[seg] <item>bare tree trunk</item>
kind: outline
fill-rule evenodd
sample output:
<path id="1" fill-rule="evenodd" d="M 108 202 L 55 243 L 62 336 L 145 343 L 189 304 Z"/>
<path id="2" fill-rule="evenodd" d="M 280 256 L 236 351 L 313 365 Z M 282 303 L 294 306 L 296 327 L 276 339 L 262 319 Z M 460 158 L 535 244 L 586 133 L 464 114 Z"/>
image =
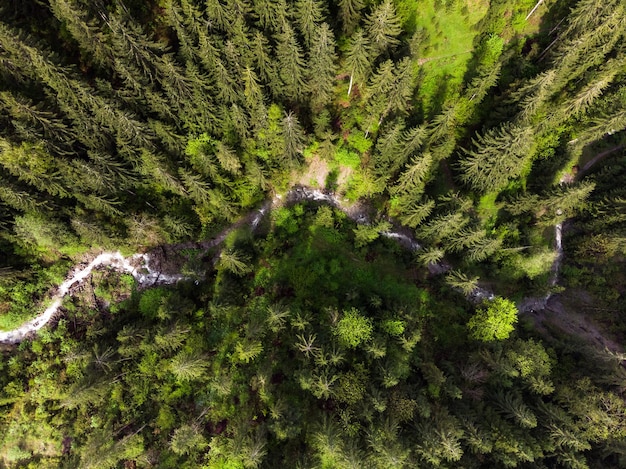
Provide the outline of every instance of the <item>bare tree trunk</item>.
<path id="1" fill-rule="evenodd" d="M 347 92 L 348 98 L 350 96 L 353 83 L 353 72 L 350 76 L 350 79 L 348 93 Z"/>
<path id="2" fill-rule="evenodd" d="M 539 0 L 534 7 L 530 12 L 525 19 L 526 20 L 528 20 L 530 17 L 543 2 L 545 0 Z"/>

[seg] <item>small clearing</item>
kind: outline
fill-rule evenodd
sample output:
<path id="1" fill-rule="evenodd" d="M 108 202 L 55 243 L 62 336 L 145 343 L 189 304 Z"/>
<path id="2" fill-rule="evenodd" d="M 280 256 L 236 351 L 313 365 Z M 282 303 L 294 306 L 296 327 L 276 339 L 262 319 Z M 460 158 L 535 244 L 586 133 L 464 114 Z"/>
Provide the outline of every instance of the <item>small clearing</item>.
<path id="1" fill-rule="evenodd" d="M 333 168 L 336 164 L 331 164 L 327 161 L 316 154 L 307 159 L 307 165 L 305 170 L 301 173 L 293 172 L 291 180 L 291 186 L 302 186 L 323 189 L 325 188 L 330 174 L 333 170 L 337 171 L 336 184 L 337 188 L 336 193 L 343 193 L 347 183 L 354 170 L 350 167 L 343 165 Z"/>

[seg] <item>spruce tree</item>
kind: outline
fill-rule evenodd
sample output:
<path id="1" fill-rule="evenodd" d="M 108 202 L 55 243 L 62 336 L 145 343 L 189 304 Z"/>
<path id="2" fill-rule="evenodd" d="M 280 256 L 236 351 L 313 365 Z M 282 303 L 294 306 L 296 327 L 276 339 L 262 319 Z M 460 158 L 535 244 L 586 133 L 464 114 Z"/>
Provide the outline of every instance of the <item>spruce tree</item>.
<path id="1" fill-rule="evenodd" d="M 361 84 L 365 83 L 368 77 L 371 68 L 370 49 L 370 44 L 363 30 L 357 30 L 350 38 L 345 56 L 345 65 L 350 74 L 350 80 L 348 90 L 348 98 L 350 95 L 354 82 Z"/>
<path id="2" fill-rule="evenodd" d="M 387 51 L 389 47 L 393 46 L 399 43 L 398 37 L 402 31 L 400 20 L 396 13 L 395 7 L 392 0 L 382 0 L 384 1 L 377 5 L 367 17 L 365 21 L 365 27 L 375 56 Z"/>
<path id="3" fill-rule="evenodd" d="M 292 27 L 286 20 L 281 27 L 281 31 L 276 37 L 277 44 L 276 49 L 276 55 L 278 70 L 278 75 L 282 83 L 282 94 L 288 99 L 294 101 L 299 101 L 304 94 L 305 64 L 302 51 Z"/>
<path id="4" fill-rule="evenodd" d="M 502 189 L 508 181 L 520 175 L 523 171 L 533 143 L 531 127 L 523 127 L 504 124 L 498 128 L 490 130 L 473 140 L 475 149 L 470 151 L 464 150 L 465 156 L 460 162 L 461 179 L 477 190 L 488 192 Z"/>
<path id="5" fill-rule="evenodd" d="M 318 112 L 331 102 L 334 80 L 337 66 L 336 65 L 337 56 L 335 52 L 335 43 L 333 33 L 327 23 L 323 23 L 315 29 L 315 34 L 312 40 L 309 63 L 309 73 L 307 83 L 308 92 L 311 93 L 311 105 L 313 112 Z"/>

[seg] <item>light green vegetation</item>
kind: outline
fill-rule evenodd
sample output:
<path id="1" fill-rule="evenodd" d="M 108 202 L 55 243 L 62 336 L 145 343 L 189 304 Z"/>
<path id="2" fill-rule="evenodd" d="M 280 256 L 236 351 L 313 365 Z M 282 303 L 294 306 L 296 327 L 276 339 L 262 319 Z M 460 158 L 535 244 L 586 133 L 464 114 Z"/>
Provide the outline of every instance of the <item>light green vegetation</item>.
<path id="1" fill-rule="evenodd" d="M 434 0 L 425 1 L 402 1 L 399 10 L 405 22 L 415 33 L 410 46 L 416 50 L 420 66 L 420 82 L 418 94 L 423 103 L 424 113 L 427 117 L 439 111 L 442 103 L 457 97 L 474 50 L 474 41 L 478 32 L 476 26 L 487 12 L 490 2 L 483 0 L 440 1 Z"/>
<path id="2" fill-rule="evenodd" d="M 521 468 L 622 469 L 626 444 L 626 413 L 620 347 L 625 332 L 626 181 L 626 56 L 623 0 L 547 0 L 527 22 L 525 18 L 535 1 L 270 0 L 6 0 L 0 3 L 0 326 L 10 327 L 42 310 L 52 289 L 87 251 L 149 252 L 165 270 L 177 270 L 187 278 L 174 286 L 142 289 L 128 277 L 104 270 L 93 273 L 64 302 L 58 318 L 36 336 L 4 351 L 0 363 L 0 466 L 9 468 L 344 469 Z M 294 184 L 312 184 L 358 204 L 348 207 L 278 201 Z M 277 201 L 253 231 L 247 222 L 269 199 Z M 563 256 L 555 251 L 555 227 L 562 228 Z M 538 311 L 517 317 L 514 300 Z M 497 296 L 494 302 L 472 303 L 489 289 Z M 567 288 L 543 310 L 546 294 Z M 571 174 L 574 164 L 593 165 L 577 175 Z M 372 222 L 357 224 L 351 218 L 363 214 Z M 210 241 L 228 232 L 220 247 Z M 422 248 L 406 249 L 412 239 Z"/>

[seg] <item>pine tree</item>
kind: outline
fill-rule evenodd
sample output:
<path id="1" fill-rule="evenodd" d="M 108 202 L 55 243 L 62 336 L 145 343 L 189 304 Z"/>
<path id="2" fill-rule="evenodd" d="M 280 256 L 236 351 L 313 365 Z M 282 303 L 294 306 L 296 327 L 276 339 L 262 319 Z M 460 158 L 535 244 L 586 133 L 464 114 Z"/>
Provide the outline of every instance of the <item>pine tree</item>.
<path id="1" fill-rule="evenodd" d="M 433 162 L 432 157 L 429 153 L 424 153 L 423 155 L 415 156 L 407 166 L 406 170 L 402 172 L 396 185 L 392 188 L 393 192 L 408 194 L 414 198 L 419 198 L 423 193 L 427 182 L 431 175 Z"/>
<path id="2" fill-rule="evenodd" d="M 306 142 L 306 137 L 296 115 L 291 111 L 285 114 L 282 124 L 282 134 L 284 142 L 284 156 L 287 166 L 293 166 L 303 149 Z"/>
<path id="3" fill-rule="evenodd" d="M 21 181 L 34 187 L 38 190 L 49 194 L 53 196 L 66 197 L 71 196 L 54 162 L 54 161 L 44 149 L 42 144 L 32 144 L 24 143 L 15 146 L 5 139 L 0 137 L 0 154 L 3 156 L 0 159 L 0 165 L 4 167 L 6 171 L 16 177 Z"/>
<path id="4" fill-rule="evenodd" d="M 537 425 L 537 418 L 524 402 L 521 396 L 512 392 L 498 392 L 495 396 L 495 401 L 497 404 L 501 413 L 506 417 L 515 420 L 518 424 L 524 428 L 535 428 Z"/>
<path id="5" fill-rule="evenodd" d="M 41 202 L 36 200 L 32 193 L 26 192 L 22 190 L 4 178 L 0 177 L 0 201 L 10 207 L 23 212 L 36 212 L 39 205 L 42 205 L 46 202 Z"/>
<path id="6" fill-rule="evenodd" d="M 251 53 L 254 58 L 254 63 L 261 79 L 265 82 L 271 84 L 275 79 L 276 72 L 275 72 L 271 54 L 272 48 L 271 48 L 267 39 L 260 31 L 256 31 L 253 36 L 251 43 Z"/>
<path id="7" fill-rule="evenodd" d="M 438 264 L 444 257 L 445 253 L 442 249 L 434 248 L 428 248 L 420 251 L 417 257 L 418 260 L 422 265 L 427 267 Z M 453 284 L 453 288 L 454 287 L 458 286 Z M 474 288 L 472 286 L 472 291 Z M 458 285 L 460 287 L 462 285 Z"/>
<path id="8" fill-rule="evenodd" d="M 367 17 L 365 21 L 365 27 L 375 56 L 387 51 L 389 47 L 399 43 L 398 37 L 402 31 L 400 20 L 396 13 L 395 7 L 392 0 L 383 0 L 383 2 L 377 5 L 371 13 Z"/>
<path id="9" fill-rule="evenodd" d="M 185 61 L 190 61 L 195 59 L 197 55 L 195 49 L 195 45 L 196 39 L 191 31 L 189 31 L 186 25 L 186 19 L 183 12 L 183 7 L 175 0 L 166 0 L 164 6 L 166 15 L 166 19 L 169 25 L 175 30 L 179 45 L 179 53 Z"/>
<path id="10" fill-rule="evenodd" d="M 72 128 L 67 125 L 59 116 L 52 112 L 43 110 L 43 103 L 36 105 L 20 95 L 5 91 L 0 93 L 0 107 L 5 111 L 7 115 L 12 117 L 12 122 L 14 127 L 21 127 L 19 123 L 23 122 L 26 127 L 38 129 L 34 131 L 39 138 L 35 138 L 35 140 L 43 140 L 50 150 L 58 154 L 67 154 L 72 152 L 72 144 L 76 141 L 76 136 Z"/>
<path id="11" fill-rule="evenodd" d="M 432 242 L 439 242 L 446 239 L 452 238 L 458 234 L 469 222 L 469 218 L 466 213 L 459 211 L 437 216 L 431 220 L 425 225 L 421 225 L 418 231 L 419 236 Z"/>
<path id="12" fill-rule="evenodd" d="M 176 429 L 173 433 L 170 442 L 170 448 L 175 454 L 182 455 L 187 455 L 194 452 L 203 450 L 208 445 L 204 438 L 200 429 L 195 425 L 190 425 L 186 424 Z"/>
<path id="13" fill-rule="evenodd" d="M 290 24 L 286 21 L 282 24 L 281 31 L 276 37 L 277 44 L 276 49 L 276 54 L 278 70 L 278 75 L 283 84 L 282 93 L 288 100 L 297 101 L 303 96 L 304 90 L 305 65 L 301 48 L 298 42 L 295 34 Z"/>
<path id="14" fill-rule="evenodd" d="M 584 181 L 577 184 L 558 187 L 544 196 L 540 196 L 536 194 L 526 194 L 519 197 L 507 205 L 506 208 L 512 215 L 519 215 L 523 213 L 532 212 L 541 213 L 541 219 L 546 224 L 553 224 L 573 215 L 575 211 L 580 209 L 594 189 L 596 185 L 592 182 Z"/>
<path id="15" fill-rule="evenodd" d="M 502 189 L 509 180 L 520 175 L 529 156 L 529 151 L 533 143 L 532 136 L 532 128 L 515 126 L 508 124 L 504 124 L 498 128 L 491 130 L 473 140 L 475 150 L 465 152 L 466 157 L 460 161 L 461 176 L 462 180 L 478 190 L 488 192 Z"/>
<path id="16" fill-rule="evenodd" d="M 220 267 L 225 269 L 235 275 L 240 276 L 244 275 L 252 270 L 249 264 L 249 259 L 242 254 L 234 250 L 226 249 L 220 253 Z"/>
<path id="17" fill-rule="evenodd" d="M 299 30 L 304 39 L 306 46 L 310 49 L 317 27 L 324 21 L 326 10 L 325 5 L 318 0 L 296 0 L 295 7 L 295 20 Z"/>
<path id="18" fill-rule="evenodd" d="M 257 18 L 260 28 L 269 31 L 280 31 L 284 23 L 287 19 L 287 5 L 285 0 L 253 0 L 253 8 Z"/>
<path id="19" fill-rule="evenodd" d="M 455 130 L 457 124 L 457 110 L 455 105 L 449 105 L 443 108 L 441 113 L 434 117 L 429 127 L 430 134 L 428 140 L 428 144 L 432 146 L 443 142 L 444 146 L 448 141 L 454 144 L 456 139 Z"/>
<path id="20" fill-rule="evenodd" d="M 337 66 L 336 65 L 337 56 L 335 52 L 335 43 L 332 31 L 327 23 L 323 23 L 315 29 L 315 34 L 312 40 L 309 63 L 310 69 L 307 82 L 307 89 L 311 96 L 311 105 L 313 112 L 318 112 L 331 101 L 333 89 L 333 84 Z"/>
<path id="21" fill-rule="evenodd" d="M 210 197 L 209 191 L 210 187 L 199 175 L 189 172 L 183 168 L 179 168 L 179 173 L 186 189 L 192 199 L 197 203 L 203 205 L 208 204 Z"/>
<path id="22" fill-rule="evenodd" d="M 204 374 L 208 365 L 206 361 L 202 358 L 194 355 L 191 355 L 185 351 L 180 352 L 171 359 L 169 363 L 169 369 L 180 382 L 192 381 L 201 378 Z"/>
<path id="23" fill-rule="evenodd" d="M 398 209 L 400 219 L 403 224 L 412 228 L 415 228 L 428 218 L 435 206 L 435 202 L 432 200 L 421 200 L 413 196 L 413 194 L 408 194 L 399 198 Z"/>
<path id="24" fill-rule="evenodd" d="M 469 277 L 464 273 L 460 271 L 456 270 L 451 270 L 446 276 L 446 281 L 452 288 L 460 290 L 466 296 L 471 294 L 478 287 L 478 283 L 479 277 Z"/>
<path id="25" fill-rule="evenodd" d="M 210 29 L 216 29 L 220 31 L 228 31 L 231 23 L 234 19 L 232 10 L 226 7 L 218 0 L 205 0 L 206 10 L 206 14 L 209 19 L 208 25 Z"/>
<path id="26" fill-rule="evenodd" d="M 368 39 L 362 30 L 357 30 L 350 38 L 345 56 L 345 65 L 350 72 L 350 81 L 348 91 L 348 97 L 350 96 L 354 81 L 359 84 L 365 83 L 368 77 L 371 68 L 370 47 Z"/>
<path id="27" fill-rule="evenodd" d="M 50 8 L 57 19 L 62 22 L 79 46 L 84 56 L 83 58 L 93 62 L 100 67 L 110 67 L 113 61 L 113 57 L 110 50 L 106 46 L 106 41 L 103 33 L 99 25 L 95 25 L 93 20 L 89 18 L 89 12 L 82 9 L 80 3 L 73 0 L 50 0 Z"/>
<path id="28" fill-rule="evenodd" d="M 364 0 L 338 0 L 339 12 L 342 23 L 342 29 L 345 35 L 351 35 L 361 18 L 361 10 L 365 7 Z"/>
<path id="29" fill-rule="evenodd" d="M 617 74 L 617 70 L 612 70 L 608 67 L 608 71 L 600 75 L 596 81 L 590 83 L 578 92 L 569 102 L 565 102 L 563 111 L 558 111 L 566 116 L 576 116 L 587 111 L 595 100 L 602 95 L 603 91 L 609 86 Z"/>
<path id="30" fill-rule="evenodd" d="M 423 143 L 427 134 L 427 129 L 423 126 L 418 126 L 405 130 L 402 137 L 403 142 L 402 147 L 402 158 L 405 162 L 412 155 L 419 150 Z"/>
<path id="31" fill-rule="evenodd" d="M 626 129 L 626 109 L 615 109 L 614 111 L 592 118 L 586 127 L 582 129 L 575 142 L 575 146 L 581 151 L 584 146 L 597 140 L 599 140 L 608 135 L 612 135 Z M 616 102 L 617 98 L 609 97 L 609 102 Z"/>

